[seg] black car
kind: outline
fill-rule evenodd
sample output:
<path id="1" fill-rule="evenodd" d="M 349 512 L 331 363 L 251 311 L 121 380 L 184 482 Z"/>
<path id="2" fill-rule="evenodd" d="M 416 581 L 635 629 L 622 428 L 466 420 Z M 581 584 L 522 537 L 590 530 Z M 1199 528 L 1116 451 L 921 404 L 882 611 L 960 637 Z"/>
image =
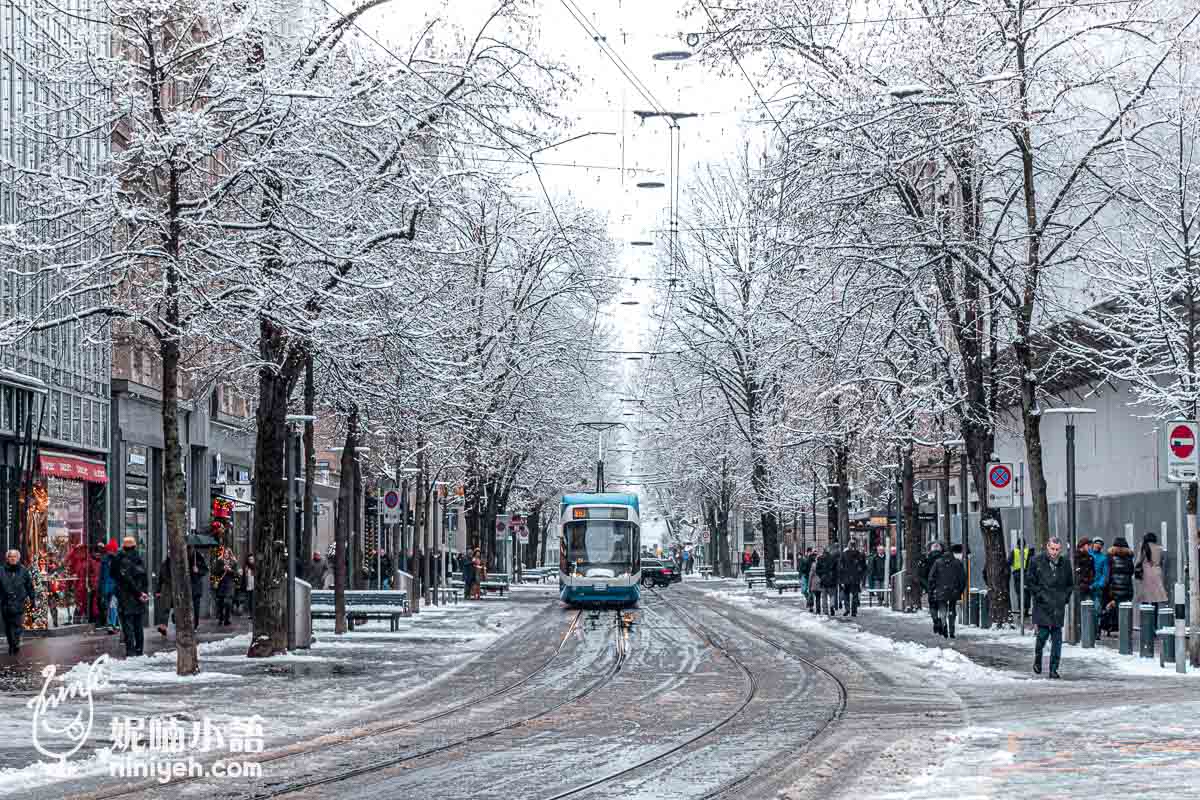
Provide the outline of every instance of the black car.
<path id="1" fill-rule="evenodd" d="M 668 586 L 673 582 L 679 579 L 678 571 L 672 562 L 662 560 L 642 557 L 641 562 L 641 581 L 643 586 Z"/>

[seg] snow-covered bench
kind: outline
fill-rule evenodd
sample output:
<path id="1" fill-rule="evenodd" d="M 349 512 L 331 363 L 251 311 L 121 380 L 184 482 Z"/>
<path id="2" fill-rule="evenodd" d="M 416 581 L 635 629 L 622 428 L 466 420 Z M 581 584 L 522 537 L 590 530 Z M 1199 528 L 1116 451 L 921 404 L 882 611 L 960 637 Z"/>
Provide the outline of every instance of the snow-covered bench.
<path id="1" fill-rule="evenodd" d="M 756 583 L 767 586 L 766 571 L 764 567 L 752 567 L 744 570 L 743 577 L 747 584 L 748 588 L 752 589 Z"/>
<path id="2" fill-rule="evenodd" d="M 393 591 L 346 590 L 345 595 L 345 614 L 349 630 L 353 631 L 357 620 L 388 620 L 392 632 L 398 631 L 400 619 L 408 614 L 407 597 L 405 592 Z M 334 594 L 333 590 L 312 590 L 311 595 L 311 619 L 337 619 Z"/>
<path id="3" fill-rule="evenodd" d="M 801 581 L 799 572 L 792 571 L 788 572 L 782 572 L 775 573 L 772 585 L 781 595 L 785 590 L 789 590 L 799 592 L 801 588 Z"/>

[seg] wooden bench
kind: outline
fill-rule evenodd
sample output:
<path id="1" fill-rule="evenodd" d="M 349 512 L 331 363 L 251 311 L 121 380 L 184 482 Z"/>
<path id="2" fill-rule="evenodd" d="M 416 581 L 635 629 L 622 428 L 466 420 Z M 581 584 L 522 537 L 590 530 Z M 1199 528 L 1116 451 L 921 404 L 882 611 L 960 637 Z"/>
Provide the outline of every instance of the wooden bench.
<path id="1" fill-rule="evenodd" d="M 792 571 L 790 572 L 776 572 L 772 584 L 773 588 L 777 589 L 780 595 L 786 590 L 799 592 L 801 588 L 801 581 L 799 572 Z"/>
<path id="2" fill-rule="evenodd" d="M 408 615 L 407 597 L 404 592 L 393 591 L 346 590 L 345 595 L 345 614 L 349 630 L 353 631 L 358 620 L 388 620 L 392 632 L 398 631 L 400 618 Z M 312 619 L 337 619 L 334 594 L 333 590 L 313 590 L 310 597 L 311 607 L 310 615 Z"/>
<path id="3" fill-rule="evenodd" d="M 743 576 L 749 588 L 752 589 L 757 582 L 765 586 L 767 585 L 766 571 L 764 567 L 753 567 L 746 570 L 743 574 Z"/>

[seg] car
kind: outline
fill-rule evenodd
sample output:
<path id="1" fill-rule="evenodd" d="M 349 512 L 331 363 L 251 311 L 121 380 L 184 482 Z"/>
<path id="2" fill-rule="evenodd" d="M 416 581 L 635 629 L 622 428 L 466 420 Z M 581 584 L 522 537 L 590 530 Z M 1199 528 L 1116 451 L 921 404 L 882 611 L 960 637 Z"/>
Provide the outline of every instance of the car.
<path id="1" fill-rule="evenodd" d="M 678 571 L 671 562 L 652 558 L 642 557 L 641 562 L 641 581 L 643 586 L 656 586 L 661 587 L 668 586 L 673 582 L 678 579 L 677 575 Z"/>

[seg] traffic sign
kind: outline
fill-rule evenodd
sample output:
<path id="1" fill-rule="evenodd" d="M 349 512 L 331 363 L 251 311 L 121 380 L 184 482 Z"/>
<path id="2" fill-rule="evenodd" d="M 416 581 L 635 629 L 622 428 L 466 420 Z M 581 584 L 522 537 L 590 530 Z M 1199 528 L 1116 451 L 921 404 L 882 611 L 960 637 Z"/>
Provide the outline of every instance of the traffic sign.
<path id="1" fill-rule="evenodd" d="M 385 524 L 393 524 L 400 523 L 402 518 L 400 505 L 401 501 L 399 492 L 394 489 L 390 489 L 384 492 L 383 499 L 384 511 L 383 516 Z"/>
<path id="2" fill-rule="evenodd" d="M 987 468 L 988 486 L 988 499 L 989 507 L 1012 506 L 1014 493 L 1013 468 L 1012 463 L 989 463 Z"/>
<path id="3" fill-rule="evenodd" d="M 1166 426 L 1167 434 L 1166 461 L 1167 481 L 1175 483 L 1191 483 L 1197 481 L 1197 450 L 1196 446 L 1197 426 L 1196 421 L 1186 420 L 1173 420 Z"/>

